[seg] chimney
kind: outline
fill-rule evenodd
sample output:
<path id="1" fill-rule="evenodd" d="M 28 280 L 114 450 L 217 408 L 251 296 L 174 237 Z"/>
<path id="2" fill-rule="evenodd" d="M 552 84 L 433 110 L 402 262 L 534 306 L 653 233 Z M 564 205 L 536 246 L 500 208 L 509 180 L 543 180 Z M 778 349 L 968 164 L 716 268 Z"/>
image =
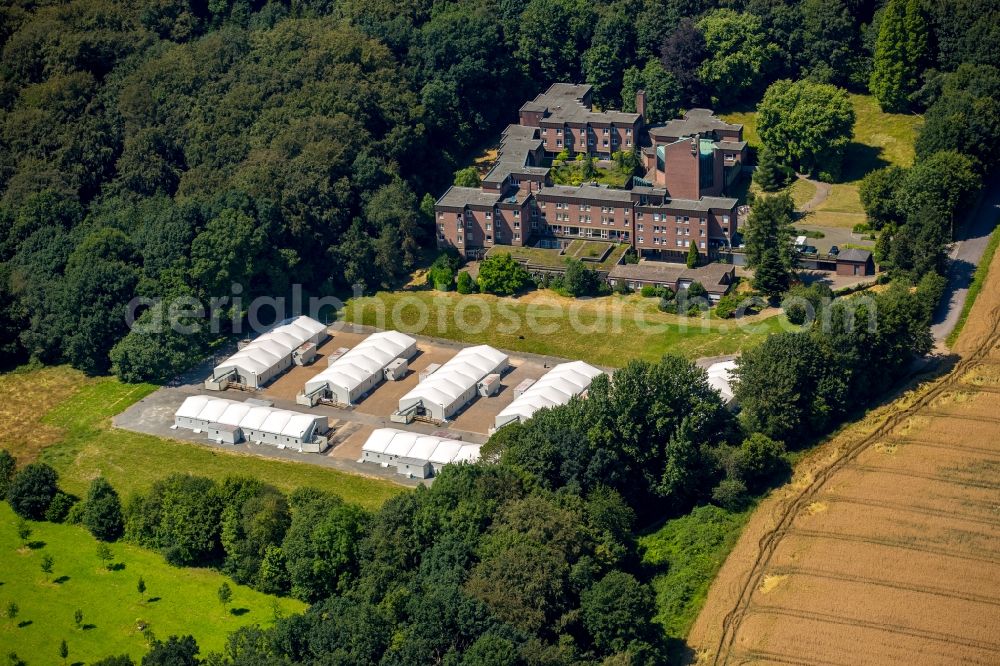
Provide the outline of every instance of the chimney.
<path id="1" fill-rule="evenodd" d="M 645 121 L 645 115 L 646 107 L 646 95 L 644 89 L 639 89 L 636 93 L 635 102 L 636 108 L 636 112 L 642 116 Z"/>

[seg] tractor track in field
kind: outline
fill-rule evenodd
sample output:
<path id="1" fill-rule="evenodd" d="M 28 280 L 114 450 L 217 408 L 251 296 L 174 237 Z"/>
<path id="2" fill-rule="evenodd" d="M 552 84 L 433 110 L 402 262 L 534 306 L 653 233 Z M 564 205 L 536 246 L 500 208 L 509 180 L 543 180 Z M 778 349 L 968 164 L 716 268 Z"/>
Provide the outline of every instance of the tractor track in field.
<path id="1" fill-rule="evenodd" d="M 988 356 L 1000 341 L 1000 306 L 994 306 L 987 317 L 990 332 L 974 351 L 959 359 L 947 374 L 905 408 L 888 415 L 883 422 L 870 433 L 848 446 L 832 461 L 816 473 L 808 485 L 778 508 L 775 526 L 764 533 L 758 542 L 752 566 L 738 587 L 735 604 L 725 615 L 722 622 L 722 632 L 716 645 L 711 663 L 716 666 L 729 663 L 740 628 L 751 609 L 752 596 L 761 585 L 777 547 L 790 531 L 793 520 L 816 500 L 819 493 L 834 475 L 857 458 L 860 454 L 880 441 L 891 438 L 893 431 L 909 419 L 932 407 L 935 401 L 957 387 L 964 386 L 961 380 L 970 370 L 982 364 L 994 365 L 998 362 Z"/>
<path id="2" fill-rule="evenodd" d="M 868 500 L 835 494 L 824 494 L 823 498 L 825 502 L 848 504 L 915 514 L 931 517 L 936 517 L 965 522 L 975 523 L 991 527 L 1000 528 L 1000 520 L 943 510 L 897 502 Z"/>
<path id="3" fill-rule="evenodd" d="M 951 589 L 922 585 L 903 583 L 873 577 L 849 575 L 836 572 L 797 566 L 785 566 L 774 568 L 774 576 L 794 575 L 843 582 L 883 587 L 952 599 L 1000 607 L 1000 599 L 969 593 L 957 592 Z"/>

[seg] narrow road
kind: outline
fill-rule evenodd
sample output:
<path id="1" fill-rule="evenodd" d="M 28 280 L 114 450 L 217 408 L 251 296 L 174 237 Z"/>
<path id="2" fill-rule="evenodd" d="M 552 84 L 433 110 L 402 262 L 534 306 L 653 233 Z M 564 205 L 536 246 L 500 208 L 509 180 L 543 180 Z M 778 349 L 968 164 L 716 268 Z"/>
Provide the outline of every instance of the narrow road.
<path id="1" fill-rule="evenodd" d="M 964 305 L 973 276 L 988 243 L 989 237 L 1000 218 L 1000 174 L 992 178 L 987 183 L 977 208 L 970 214 L 965 223 L 958 231 L 958 238 L 949 254 L 948 283 L 945 296 L 936 310 L 931 330 L 934 339 L 940 343 L 949 335 L 956 325 Z"/>

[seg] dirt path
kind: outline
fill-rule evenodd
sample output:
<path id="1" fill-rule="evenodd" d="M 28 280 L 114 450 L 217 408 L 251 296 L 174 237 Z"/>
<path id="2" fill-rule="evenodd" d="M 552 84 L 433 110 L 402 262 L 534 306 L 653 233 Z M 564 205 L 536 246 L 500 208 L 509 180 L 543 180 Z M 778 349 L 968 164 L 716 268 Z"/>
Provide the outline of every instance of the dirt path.
<path id="1" fill-rule="evenodd" d="M 806 181 L 812 184 L 816 187 L 816 192 L 811 198 L 801 206 L 800 211 L 805 213 L 813 210 L 824 202 L 828 198 L 831 188 L 831 184 L 811 179 L 804 175 L 800 174 L 796 174 L 798 179 Z"/>
<path id="2" fill-rule="evenodd" d="M 1000 257 L 996 255 L 986 284 L 955 348 L 961 355 L 941 362 L 955 364 L 945 375 L 913 390 L 835 435 L 798 465 L 792 483 L 776 491 L 760 505 L 716 579 L 687 641 L 702 663 L 877 664 L 1000 663 L 998 612 L 1000 603 L 1000 526 L 996 505 L 1000 459 L 1000 420 L 994 414 L 1000 391 Z"/>

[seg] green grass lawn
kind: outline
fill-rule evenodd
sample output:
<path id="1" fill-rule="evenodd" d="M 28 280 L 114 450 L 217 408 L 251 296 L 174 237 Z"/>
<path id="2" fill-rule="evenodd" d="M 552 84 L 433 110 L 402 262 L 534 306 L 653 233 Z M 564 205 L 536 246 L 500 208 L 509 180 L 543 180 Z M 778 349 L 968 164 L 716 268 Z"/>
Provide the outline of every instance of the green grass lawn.
<path id="1" fill-rule="evenodd" d="M 874 98 L 867 95 L 850 94 L 850 98 L 856 115 L 853 139 L 847 148 L 841 181 L 833 184 L 828 198 L 814 209 L 803 223 L 813 227 L 853 228 L 856 224 L 865 222 L 866 218 L 858 194 L 858 184 L 867 172 L 889 165 L 908 167 L 913 164 L 916 135 L 922 121 L 920 117 L 912 114 L 892 114 L 882 112 Z M 750 145 L 758 148 L 762 145 L 756 130 L 756 113 L 748 109 L 721 115 L 725 121 L 744 124 L 744 137 Z M 796 182 L 792 187 L 792 194 L 798 207 L 813 195 L 795 189 L 803 187 Z"/>
<path id="2" fill-rule="evenodd" d="M 70 663 L 85 663 L 113 654 L 129 653 L 137 662 L 149 647 L 137 623 L 146 622 L 156 637 L 164 640 L 171 635 L 192 634 L 198 642 L 202 653 L 222 650 L 228 633 L 245 624 L 272 624 L 276 608 L 284 615 L 304 611 L 305 603 L 269 596 L 239 585 L 214 570 L 170 567 L 160 554 L 123 543 L 111 544 L 118 570 L 108 571 L 96 555 L 97 542 L 83 527 L 32 522 L 31 548 L 23 547 L 16 533 L 16 517 L 6 503 L 0 503 L 0 643 L 4 656 L 11 652 L 33 664 L 57 664 L 60 640 L 67 641 Z M 220 605 L 216 591 L 225 580 L 234 592 L 229 610 Z M 55 560 L 52 575 L 41 572 L 41 558 L 47 553 Z M 6 608 L 13 601 L 20 609 L 14 621 L 7 618 Z M 140 575 L 148 586 L 144 599 L 140 599 L 136 586 Z M 73 615 L 78 608 L 84 614 L 81 628 L 77 629 Z"/>
<path id="3" fill-rule="evenodd" d="M 657 360 L 668 352 L 691 358 L 734 353 L 781 329 L 786 320 L 781 316 L 747 318 L 742 325 L 730 320 L 683 318 L 658 312 L 656 299 L 633 296 L 613 296 L 581 300 L 561 297 L 550 291 L 539 290 L 518 298 L 503 298 L 487 295 L 460 296 L 454 293 L 428 291 L 386 292 L 348 302 L 344 314 L 347 321 L 470 343 L 485 343 L 508 350 L 585 360 L 603 366 L 618 367 L 633 359 Z"/>
<path id="4" fill-rule="evenodd" d="M 617 168 L 607 168 L 597 167 L 595 176 L 588 178 L 584 178 L 582 162 L 571 160 L 568 162 L 554 163 L 550 173 L 553 183 L 559 185 L 579 185 L 585 182 L 595 181 L 616 188 L 623 188 L 633 174 Z"/>
<path id="5" fill-rule="evenodd" d="M 0 447 L 8 449 L 22 461 L 37 458 L 52 465 L 59 473 L 61 488 L 83 497 L 91 480 L 98 475 L 104 475 L 123 496 L 148 487 L 156 480 L 174 472 L 187 472 L 220 480 L 228 475 L 252 475 L 287 491 L 303 486 L 322 488 L 368 508 L 377 508 L 387 499 L 405 489 L 387 481 L 344 473 L 303 463 L 289 462 L 224 451 L 205 446 L 111 428 L 111 417 L 156 389 L 154 385 L 127 385 L 109 377 L 88 378 L 66 366 L 17 372 L 0 376 L 0 397 L 12 396 L 11 402 L 0 402 L 0 417 L 11 426 L 0 432 Z M 53 391 L 53 387 L 70 386 L 66 391 Z"/>
<path id="6" fill-rule="evenodd" d="M 643 565 L 655 572 L 652 581 L 658 608 L 656 620 L 662 624 L 668 636 L 679 639 L 686 636 L 703 605 L 710 586 L 752 513 L 751 508 L 737 514 L 714 506 L 703 506 L 682 517 L 671 520 L 658 530 L 639 539 Z"/>

